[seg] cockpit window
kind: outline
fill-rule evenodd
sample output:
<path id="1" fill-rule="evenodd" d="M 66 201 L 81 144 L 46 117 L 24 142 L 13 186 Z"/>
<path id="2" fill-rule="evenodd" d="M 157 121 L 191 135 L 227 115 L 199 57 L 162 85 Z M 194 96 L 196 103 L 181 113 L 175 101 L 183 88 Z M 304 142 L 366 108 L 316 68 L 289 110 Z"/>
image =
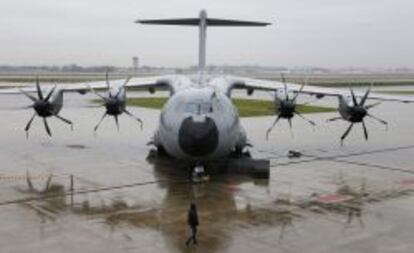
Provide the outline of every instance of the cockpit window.
<path id="1" fill-rule="evenodd" d="M 213 112 L 212 104 L 210 103 L 188 103 L 186 106 L 186 112 L 189 113 L 193 114 L 202 115 L 207 114 Z"/>
<path id="2" fill-rule="evenodd" d="M 198 110 L 198 104 L 192 103 L 188 103 L 186 106 L 186 112 L 189 113 L 193 114 L 197 114 Z"/>
<path id="3" fill-rule="evenodd" d="M 200 105 L 200 110 L 201 114 L 205 114 L 210 113 L 213 111 L 212 104 L 210 103 L 203 103 L 201 104 Z"/>

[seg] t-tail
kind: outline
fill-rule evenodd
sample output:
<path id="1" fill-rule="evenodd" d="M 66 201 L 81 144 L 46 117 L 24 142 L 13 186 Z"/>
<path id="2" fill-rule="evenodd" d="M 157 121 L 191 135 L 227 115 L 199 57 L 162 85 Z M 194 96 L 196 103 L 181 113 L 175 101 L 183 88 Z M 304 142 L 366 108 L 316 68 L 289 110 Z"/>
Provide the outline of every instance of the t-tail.
<path id="1" fill-rule="evenodd" d="M 250 21 L 235 20 L 221 19 L 208 18 L 206 10 L 201 10 L 198 18 L 191 18 L 169 19 L 163 19 L 141 20 L 137 20 L 136 23 L 144 24 L 161 25 L 169 25 L 192 26 L 199 26 L 199 46 L 198 65 L 200 77 L 200 81 L 203 81 L 203 76 L 205 72 L 206 62 L 206 42 L 207 34 L 206 34 L 208 26 L 217 26 L 221 27 L 232 26 L 236 26 L 240 27 L 245 26 L 249 27 L 262 26 L 266 26 L 270 25 L 270 23 Z"/>

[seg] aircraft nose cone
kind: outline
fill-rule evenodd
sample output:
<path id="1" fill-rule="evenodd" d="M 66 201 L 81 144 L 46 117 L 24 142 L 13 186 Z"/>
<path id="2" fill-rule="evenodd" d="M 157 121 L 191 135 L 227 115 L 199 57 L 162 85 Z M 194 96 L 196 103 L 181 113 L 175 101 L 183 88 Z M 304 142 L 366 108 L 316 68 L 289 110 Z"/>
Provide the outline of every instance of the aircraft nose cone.
<path id="1" fill-rule="evenodd" d="M 215 150 L 218 145 L 219 139 L 219 135 L 217 127 L 213 119 L 206 117 L 204 121 L 197 122 L 191 117 L 187 117 L 182 123 L 179 132 L 179 144 L 182 150 L 186 153 L 192 156 L 202 156 L 210 154 Z"/>

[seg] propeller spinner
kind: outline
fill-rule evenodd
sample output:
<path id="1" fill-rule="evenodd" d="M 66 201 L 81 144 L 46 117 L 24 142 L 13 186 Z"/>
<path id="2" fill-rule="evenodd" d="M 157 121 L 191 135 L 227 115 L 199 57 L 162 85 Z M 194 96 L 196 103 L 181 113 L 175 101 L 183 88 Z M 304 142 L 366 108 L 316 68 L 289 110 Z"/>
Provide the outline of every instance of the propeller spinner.
<path id="1" fill-rule="evenodd" d="M 125 87 L 129 81 L 131 77 L 128 77 L 124 82 L 118 89 L 116 94 L 111 94 L 111 88 L 108 73 L 106 73 L 106 83 L 108 90 L 108 95 L 104 96 L 95 91 L 91 86 L 90 88 L 93 93 L 100 97 L 106 110 L 97 125 L 95 126 L 94 131 L 98 131 L 97 130 L 104 119 L 108 115 L 113 116 L 118 130 L 119 132 L 119 127 L 118 116 L 124 113 L 137 121 L 140 125 L 142 131 L 143 123 L 141 119 L 135 116 L 126 109 L 126 100 Z"/>
<path id="2" fill-rule="evenodd" d="M 282 75 L 282 81 L 284 85 L 284 89 L 285 97 L 284 99 L 278 98 L 276 94 L 275 95 L 275 104 L 276 112 L 278 116 L 277 117 L 270 128 L 267 131 L 266 135 L 266 139 L 268 139 L 270 133 L 281 118 L 287 119 L 289 124 L 290 129 L 292 129 L 292 118 L 296 115 L 297 115 L 301 118 L 309 123 L 314 126 L 316 125 L 314 122 L 306 118 L 300 113 L 298 112 L 297 107 L 296 101 L 298 97 L 300 92 L 302 91 L 306 84 L 306 82 L 304 82 L 299 91 L 295 94 L 293 98 L 289 98 L 288 90 L 286 80 L 283 74 Z"/>
<path id="3" fill-rule="evenodd" d="M 334 121 L 339 119 L 343 119 L 351 123 L 349 126 L 341 137 L 341 144 L 349 134 L 353 127 L 355 123 L 362 123 L 362 126 L 364 134 L 365 140 L 368 140 L 368 131 L 364 119 L 367 116 L 387 126 L 388 122 L 378 118 L 369 113 L 368 110 L 380 104 L 381 103 L 377 103 L 370 105 L 365 106 L 366 102 L 371 90 L 369 87 L 359 103 L 358 102 L 354 92 L 352 88 L 350 88 L 351 95 L 352 101 L 352 106 L 346 105 L 346 109 L 342 109 L 341 116 L 343 117 L 338 117 L 327 120 L 330 121 Z"/>
<path id="4" fill-rule="evenodd" d="M 45 97 L 40 87 L 38 76 L 36 79 L 36 84 L 37 98 L 24 90 L 22 89 L 19 90 L 34 103 L 27 108 L 34 108 L 35 112 L 26 125 L 25 130 L 27 138 L 28 136 L 28 132 L 35 117 L 37 116 L 42 117 L 46 132 L 50 136 L 52 136 L 48 123 L 46 118 L 53 116 L 59 119 L 67 124 L 71 125 L 73 131 L 73 123 L 70 121 L 58 115 L 62 105 L 54 102 L 56 101 L 51 101 L 51 98 L 56 89 L 56 84 Z"/>

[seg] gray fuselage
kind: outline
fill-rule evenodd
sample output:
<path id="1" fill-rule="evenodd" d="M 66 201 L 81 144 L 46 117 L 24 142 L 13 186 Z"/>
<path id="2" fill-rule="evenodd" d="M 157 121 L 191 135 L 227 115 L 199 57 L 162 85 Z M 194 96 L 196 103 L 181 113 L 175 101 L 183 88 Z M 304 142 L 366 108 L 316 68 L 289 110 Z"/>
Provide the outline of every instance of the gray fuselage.
<path id="1" fill-rule="evenodd" d="M 155 145 L 160 146 L 170 155 L 179 159 L 195 161 L 215 160 L 227 156 L 237 148 L 243 148 L 246 144 L 246 135 L 240 124 L 238 112 L 231 100 L 227 95 L 215 86 L 208 83 L 205 85 L 193 85 L 180 89 L 173 94 L 163 108 L 160 117 L 159 127 L 155 134 L 154 139 Z"/>

